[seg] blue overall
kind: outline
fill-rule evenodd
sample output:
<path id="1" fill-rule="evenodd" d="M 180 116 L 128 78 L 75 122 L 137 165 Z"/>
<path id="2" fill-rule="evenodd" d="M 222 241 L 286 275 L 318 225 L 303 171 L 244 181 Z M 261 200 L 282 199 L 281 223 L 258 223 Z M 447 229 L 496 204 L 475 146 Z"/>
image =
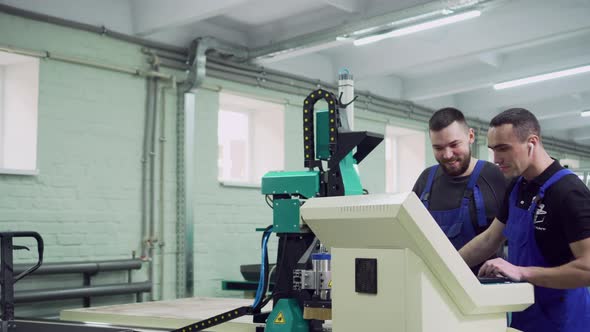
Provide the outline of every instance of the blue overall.
<path id="1" fill-rule="evenodd" d="M 527 332 L 590 332 L 590 294 L 586 288 L 580 288 L 563 290 L 534 286 L 535 303 L 522 312 L 513 312 L 511 327 Z M 504 230 L 504 234 L 508 240 L 508 260 L 511 264 L 519 266 L 530 266 L 549 267 L 537 244 L 535 236 L 534 215 L 538 202 L 542 200 L 547 189 L 564 176 L 573 173 L 569 170 L 564 169 L 557 172 L 541 186 L 538 193 L 527 210 L 518 207 L 517 203 L 519 188 L 522 181 L 522 177 L 518 179 L 516 184 L 510 195 L 509 202 L 509 216 Z"/>
<path id="2" fill-rule="evenodd" d="M 431 210 L 429 207 L 429 197 L 435 175 L 439 165 L 435 165 L 430 170 L 426 186 L 420 197 L 420 199 L 457 250 L 458 250 L 476 236 L 477 233 L 471 220 L 469 208 L 472 195 L 473 195 L 475 204 L 478 227 L 485 227 L 487 223 L 483 198 L 479 189 L 476 184 L 485 161 L 478 160 L 469 180 L 459 207 L 451 210 Z"/>

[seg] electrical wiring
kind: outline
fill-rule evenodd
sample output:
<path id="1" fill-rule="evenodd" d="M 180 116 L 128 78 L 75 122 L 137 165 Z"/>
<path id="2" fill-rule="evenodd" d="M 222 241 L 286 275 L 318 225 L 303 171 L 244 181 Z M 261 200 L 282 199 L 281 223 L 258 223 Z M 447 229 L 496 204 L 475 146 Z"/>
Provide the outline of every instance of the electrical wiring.
<path id="1" fill-rule="evenodd" d="M 266 288 L 268 287 L 268 276 L 266 272 L 268 269 L 268 255 L 267 248 L 268 240 L 272 232 L 272 224 L 264 230 L 262 238 L 261 249 L 262 252 L 260 276 L 254 303 L 253 302 L 252 308 L 256 309 L 260 305 L 262 300 L 265 295 Z"/>

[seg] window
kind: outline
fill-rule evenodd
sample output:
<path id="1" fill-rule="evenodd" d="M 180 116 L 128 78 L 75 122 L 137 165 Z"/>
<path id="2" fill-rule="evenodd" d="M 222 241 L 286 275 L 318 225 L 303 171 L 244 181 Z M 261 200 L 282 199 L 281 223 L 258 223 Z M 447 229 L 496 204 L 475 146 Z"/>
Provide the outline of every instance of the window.
<path id="1" fill-rule="evenodd" d="M 425 135 L 423 131 L 419 131 L 386 125 L 385 145 L 386 175 L 386 192 L 390 193 L 405 192 L 411 191 L 415 182 L 425 167 L 426 146 Z"/>
<path id="2" fill-rule="evenodd" d="M 0 51 L 0 173 L 11 174 L 36 174 L 37 164 L 36 160 L 37 148 L 37 116 L 39 81 L 39 62 L 37 58 L 13 54 Z"/>
<path id="3" fill-rule="evenodd" d="M 221 92 L 219 102 L 218 125 L 218 180 L 226 185 L 247 185 L 260 186 L 262 175 L 271 170 L 284 170 L 284 105 L 255 99 L 225 92 Z"/>
<path id="4" fill-rule="evenodd" d="M 564 158 L 559 160 L 559 163 L 563 166 L 567 168 L 575 170 L 580 168 L 580 161 L 576 159 L 566 158 Z"/>

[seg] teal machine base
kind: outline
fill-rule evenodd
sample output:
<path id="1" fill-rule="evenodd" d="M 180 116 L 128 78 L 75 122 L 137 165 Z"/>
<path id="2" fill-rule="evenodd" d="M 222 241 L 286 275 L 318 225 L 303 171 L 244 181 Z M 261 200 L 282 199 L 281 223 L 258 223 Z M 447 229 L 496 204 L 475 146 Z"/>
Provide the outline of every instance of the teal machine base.
<path id="1" fill-rule="evenodd" d="M 265 329 L 265 332 L 309 332 L 308 322 L 304 318 L 300 307 L 295 299 L 280 299 L 268 317 Z"/>

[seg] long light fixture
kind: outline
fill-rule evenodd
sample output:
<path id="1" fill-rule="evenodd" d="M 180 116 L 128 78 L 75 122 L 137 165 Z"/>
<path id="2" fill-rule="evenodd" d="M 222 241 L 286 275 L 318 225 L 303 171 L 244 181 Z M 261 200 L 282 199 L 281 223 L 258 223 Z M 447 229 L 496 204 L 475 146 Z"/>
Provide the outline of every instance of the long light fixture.
<path id="1" fill-rule="evenodd" d="M 495 84 L 493 86 L 494 89 L 497 90 L 505 89 L 524 85 L 534 83 L 545 81 L 553 79 L 559 78 L 590 72 L 590 65 L 587 65 L 578 67 L 539 75 L 513 80 L 507 81 Z"/>
<path id="2" fill-rule="evenodd" d="M 421 31 L 423 31 L 458 22 L 481 16 L 481 11 L 473 10 L 445 17 L 397 29 L 381 34 L 372 35 L 354 40 L 353 44 L 356 46 L 364 45 L 376 42 L 384 39 L 402 36 Z"/>
<path id="3" fill-rule="evenodd" d="M 581 114 L 579 114 L 583 117 L 590 117 L 590 110 L 585 111 L 581 112 Z"/>

